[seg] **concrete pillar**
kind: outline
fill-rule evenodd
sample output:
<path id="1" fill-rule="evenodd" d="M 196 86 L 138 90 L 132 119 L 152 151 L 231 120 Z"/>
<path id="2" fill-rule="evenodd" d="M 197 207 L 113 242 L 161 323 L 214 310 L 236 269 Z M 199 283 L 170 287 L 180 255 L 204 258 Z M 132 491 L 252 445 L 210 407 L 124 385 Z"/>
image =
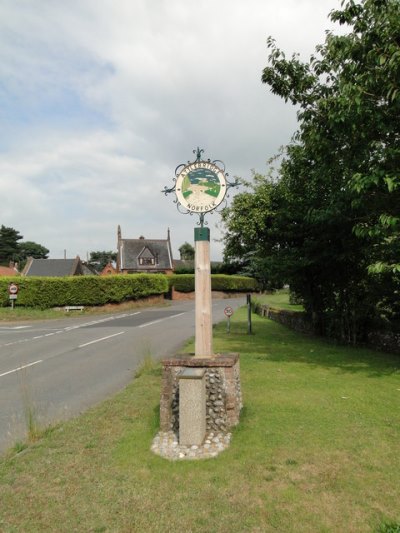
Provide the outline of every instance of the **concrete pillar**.
<path id="1" fill-rule="evenodd" d="M 204 441 L 206 430 L 206 397 L 205 368 L 185 368 L 179 375 L 179 444 L 188 446 L 195 445 L 202 445 Z"/>

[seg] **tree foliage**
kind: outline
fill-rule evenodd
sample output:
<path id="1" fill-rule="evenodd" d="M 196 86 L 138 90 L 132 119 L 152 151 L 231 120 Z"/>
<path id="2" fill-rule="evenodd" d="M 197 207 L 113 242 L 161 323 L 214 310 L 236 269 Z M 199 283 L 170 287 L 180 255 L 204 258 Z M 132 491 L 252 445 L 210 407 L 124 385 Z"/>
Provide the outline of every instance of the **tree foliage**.
<path id="1" fill-rule="evenodd" d="M 35 242 L 31 241 L 20 242 L 23 238 L 19 231 L 13 228 L 2 225 L 0 228 L 0 264 L 4 265 L 8 265 L 10 261 L 18 262 L 20 270 L 22 269 L 28 257 L 41 258 L 47 258 L 48 256 L 49 250 L 43 246 Z"/>
<path id="2" fill-rule="evenodd" d="M 262 73 L 262 81 L 268 85 L 273 93 L 298 106 L 298 130 L 282 155 L 278 181 L 258 177 L 247 192 L 237 196 L 232 206 L 224 215 L 227 232 L 226 256 L 256 263 L 269 277 L 276 270 L 303 299 L 318 331 L 333 334 L 349 341 L 362 337 L 371 325 L 371 320 L 393 322 L 399 317 L 400 227 L 400 121 L 400 2 L 396 0 L 365 0 L 361 2 L 350 0 L 330 15 L 331 19 L 348 28 L 348 33 L 336 35 L 332 32 L 327 33 L 325 43 L 317 47 L 316 54 L 305 63 L 295 54 L 288 60 L 272 38 L 268 39 L 269 63 Z"/>
<path id="3" fill-rule="evenodd" d="M 273 224 L 276 214 L 276 203 L 274 199 L 274 192 L 276 188 L 276 184 L 272 178 L 266 178 L 259 174 L 254 174 L 252 183 L 241 180 L 248 190 L 235 196 L 230 207 L 223 210 L 222 215 L 222 220 L 228 231 L 225 235 L 224 262 L 237 264 L 236 268 L 237 272 L 251 276 L 257 279 L 262 289 L 281 287 L 284 280 L 276 268 L 272 257 L 279 246 L 274 237 L 274 228 Z"/>
<path id="4" fill-rule="evenodd" d="M 90 253 L 89 264 L 97 270 L 95 271 L 101 272 L 107 264 L 113 261 L 116 261 L 117 257 L 117 253 L 110 251 L 92 251 Z"/>
<path id="5" fill-rule="evenodd" d="M 20 263 L 26 261 L 28 257 L 32 257 L 38 259 L 48 259 L 49 250 L 45 247 L 35 242 L 31 241 L 24 241 L 19 244 L 18 251 L 18 256 Z"/>
<path id="6" fill-rule="evenodd" d="M 18 231 L 13 228 L 1 225 L 0 230 L 0 265 L 8 265 L 9 262 L 18 260 L 19 246 L 18 241 L 23 238 Z"/>
<path id="7" fill-rule="evenodd" d="M 370 238 L 376 245 L 371 256 L 370 272 L 381 272 L 388 270 L 400 272 L 399 254 L 400 248 L 399 234 L 400 224 L 399 210 L 400 200 L 400 133 L 399 129 L 400 107 L 400 3 L 396 0 L 366 0 L 360 3 L 351 0 L 344 5 L 343 9 L 333 11 L 330 16 L 332 20 L 349 27 L 351 31 L 343 35 L 328 33 L 325 43 L 317 48 L 318 55 L 312 56 L 308 63 L 302 63 L 296 55 L 288 61 L 272 39 L 268 40 L 270 65 L 264 69 L 262 80 L 270 86 L 273 92 L 300 106 L 299 116 L 300 128 L 295 138 L 304 149 L 309 170 L 316 169 L 325 177 L 334 164 L 334 178 L 339 181 L 352 199 L 355 209 L 362 206 L 354 225 L 356 236 Z"/>
<path id="8" fill-rule="evenodd" d="M 181 260 L 194 260 L 195 254 L 195 249 L 190 243 L 186 242 L 180 246 L 179 249 L 180 256 Z"/>

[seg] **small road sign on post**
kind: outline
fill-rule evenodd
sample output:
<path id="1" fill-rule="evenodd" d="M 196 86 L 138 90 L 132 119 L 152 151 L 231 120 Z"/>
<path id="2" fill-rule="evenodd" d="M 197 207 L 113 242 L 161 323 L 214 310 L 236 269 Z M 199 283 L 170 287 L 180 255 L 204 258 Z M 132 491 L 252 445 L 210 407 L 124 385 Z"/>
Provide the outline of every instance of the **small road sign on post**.
<path id="1" fill-rule="evenodd" d="M 233 315 L 233 311 L 232 307 L 229 306 L 225 307 L 224 312 L 224 313 L 227 317 L 231 317 Z"/>
<path id="2" fill-rule="evenodd" d="M 17 296 L 19 289 L 18 285 L 14 283 L 10 283 L 9 287 L 8 288 L 9 295 L 9 299 L 11 302 L 11 307 L 14 308 L 14 303 L 17 298 Z"/>
<path id="3" fill-rule="evenodd" d="M 19 289 L 17 284 L 13 283 L 10 283 L 8 290 L 10 295 L 17 294 Z"/>
<path id="4" fill-rule="evenodd" d="M 227 317 L 227 333 L 230 333 L 230 319 L 233 314 L 233 310 L 232 307 L 228 306 L 224 308 L 224 313 Z"/>

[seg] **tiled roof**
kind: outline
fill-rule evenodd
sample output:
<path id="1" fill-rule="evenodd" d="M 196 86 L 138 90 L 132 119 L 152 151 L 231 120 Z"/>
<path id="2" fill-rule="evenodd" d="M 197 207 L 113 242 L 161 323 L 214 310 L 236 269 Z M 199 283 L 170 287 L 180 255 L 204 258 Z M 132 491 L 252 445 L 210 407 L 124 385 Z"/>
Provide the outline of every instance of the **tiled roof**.
<path id="1" fill-rule="evenodd" d="M 15 276 L 20 274 L 15 270 L 15 269 L 7 267 L 1 266 L 0 267 L 0 276 Z"/>
<path id="2" fill-rule="evenodd" d="M 124 270 L 146 271 L 169 270 L 173 268 L 172 261 L 172 255 L 168 240 L 138 239 L 121 239 L 120 243 L 121 261 L 121 269 Z M 154 257 L 155 261 L 154 265 L 147 264 L 143 265 L 139 264 L 139 257 L 148 258 Z"/>
<path id="3" fill-rule="evenodd" d="M 86 263 L 82 262 L 81 264 L 82 270 L 83 275 L 98 275 L 98 273 L 93 266 L 89 265 Z"/>
<path id="4" fill-rule="evenodd" d="M 82 274 L 82 267 L 79 258 L 73 259 L 31 259 L 24 273 L 27 276 L 38 276 L 61 277 Z"/>

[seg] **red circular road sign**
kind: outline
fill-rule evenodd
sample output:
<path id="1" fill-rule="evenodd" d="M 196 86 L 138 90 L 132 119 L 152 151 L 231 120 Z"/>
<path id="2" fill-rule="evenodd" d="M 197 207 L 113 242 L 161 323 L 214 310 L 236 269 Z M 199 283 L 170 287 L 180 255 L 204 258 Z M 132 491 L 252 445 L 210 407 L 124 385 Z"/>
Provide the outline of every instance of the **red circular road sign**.
<path id="1" fill-rule="evenodd" d="M 228 306 L 224 308 L 224 314 L 228 317 L 232 316 L 233 315 L 233 311 L 232 307 Z"/>
<path id="2" fill-rule="evenodd" d="M 12 282 L 9 286 L 8 290 L 9 294 L 17 294 L 19 289 L 17 284 L 13 283 Z"/>

